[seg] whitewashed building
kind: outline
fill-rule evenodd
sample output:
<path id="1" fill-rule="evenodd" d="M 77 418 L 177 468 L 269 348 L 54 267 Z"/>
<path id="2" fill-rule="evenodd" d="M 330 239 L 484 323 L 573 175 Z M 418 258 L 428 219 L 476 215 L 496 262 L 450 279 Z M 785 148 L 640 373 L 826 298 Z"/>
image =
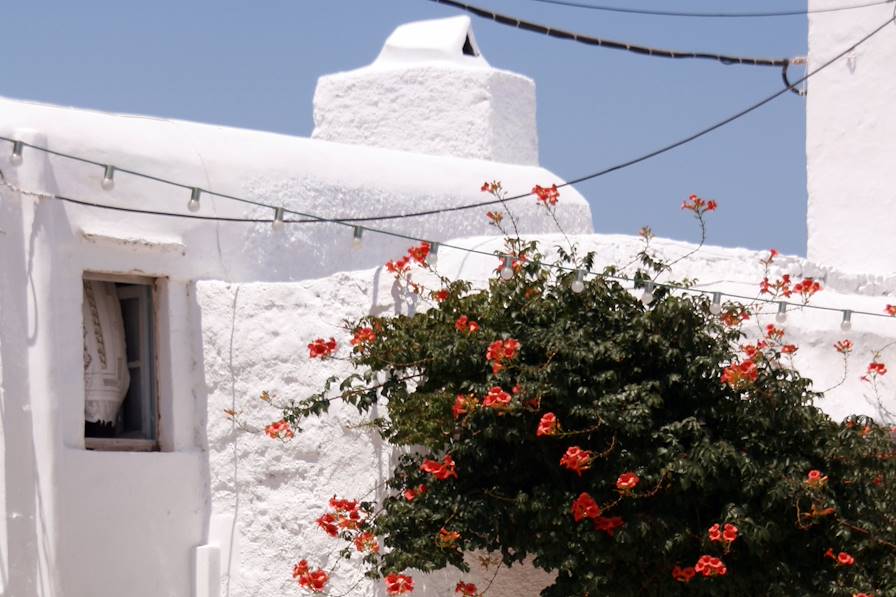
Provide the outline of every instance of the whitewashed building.
<path id="1" fill-rule="evenodd" d="M 396 291 L 381 264 L 404 253 L 410 242 L 367 232 L 355 251 L 352 228 L 330 223 L 231 222 L 220 218 L 271 220 L 273 210 L 202 192 L 208 190 L 336 220 L 480 202 L 482 181 L 500 179 L 511 194 L 561 180 L 538 165 L 534 82 L 490 66 L 480 54 L 467 17 L 407 24 L 395 30 L 371 66 L 320 78 L 314 101 L 315 129 L 311 139 L 139 116 L 115 115 L 0 98 L 0 136 L 25 142 L 18 166 L 0 159 L 5 185 L 0 188 L 0 592 L 3 597 L 270 597 L 298 593 L 289 571 L 299 557 L 324 566 L 334 544 L 312 524 L 330 496 L 360 497 L 389 474 L 392 452 L 370 432 L 350 425 L 359 417 L 337 409 L 287 445 L 236 429 L 223 410 L 237 409 L 248 423 L 260 428 L 277 415 L 256 398 L 262 390 L 302 398 L 340 366 L 308 362 L 306 344 L 315 337 L 340 337 L 342 320 L 370 313 L 406 313 L 416 305 Z M 808 97 L 809 258 L 782 257 L 776 272 L 820 276 L 826 287 L 817 304 L 880 312 L 896 288 L 896 253 L 889 233 L 896 218 L 891 140 L 896 132 L 896 83 L 890 75 L 896 44 L 885 35 L 811 81 Z M 482 208 L 368 225 L 485 252 L 500 248 Z M 787 331 L 801 347 L 797 360 L 822 388 L 835 383 L 843 371 L 830 344 L 842 337 L 839 311 L 793 314 Z M 854 317 L 850 336 L 857 344 L 855 368 L 823 404 L 834 417 L 856 412 L 880 415 L 881 405 L 869 400 L 857 379 L 870 352 L 896 336 L 896 321 Z M 676 275 L 697 277 L 712 289 L 752 295 L 761 271 L 755 251 L 709 247 L 679 267 Z M 597 248 L 602 264 L 626 260 L 639 249 L 635 237 L 594 235 L 588 202 L 572 188 L 565 188 L 557 214 L 564 228 L 583 249 Z M 887 16 L 870 9 L 835 20 L 810 20 L 810 62 L 828 58 Z M 445 248 L 439 254 L 440 271 L 481 282 L 493 274 L 496 259 Z M 531 199 L 512 204 L 523 233 L 557 244 L 556 225 Z M 536 595 L 546 578 L 538 572 L 499 574 L 492 595 Z M 334 594 L 383 595 L 380 584 L 357 581 L 357 571 L 343 565 L 333 579 Z M 460 577 L 451 571 L 418 580 L 418 595 L 444 594 Z M 671 257 L 691 249 L 685 242 L 657 241 L 658 250 Z M 130 209 L 201 217 L 171 217 L 97 208 L 64 199 Z M 124 400 L 109 430 L 86 425 L 107 416 Z M 103 183 L 106 164 L 116 166 L 112 185 Z M 111 326 L 120 331 L 112 338 L 95 332 Z M 164 179 L 151 180 L 127 174 L 129 170 Z M 78 156 L 94 163 L 78 162 L 51 152 Z M 13 144 L 0 141 L 0 152 L 13 152 Z M 194 186 L 199 204 L 188 205 Z"/>

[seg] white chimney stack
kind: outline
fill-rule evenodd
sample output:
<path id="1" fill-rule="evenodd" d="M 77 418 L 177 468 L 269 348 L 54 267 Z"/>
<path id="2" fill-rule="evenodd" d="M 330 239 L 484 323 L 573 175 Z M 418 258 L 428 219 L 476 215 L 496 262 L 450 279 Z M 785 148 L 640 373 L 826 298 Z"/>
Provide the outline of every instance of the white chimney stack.
<path id="1" fill-rule="evenodd" d="M 526 77 L 491 67 L 481 55 L 472 30 L 469 17 L 461 17 L 415 22 L 400 26 L 390 35 L 376 60 L 368 67 L 319 78 L 314 98 L 314 138 L 337 142 L 536 166 L 538 160 L 534 81 Z"/>

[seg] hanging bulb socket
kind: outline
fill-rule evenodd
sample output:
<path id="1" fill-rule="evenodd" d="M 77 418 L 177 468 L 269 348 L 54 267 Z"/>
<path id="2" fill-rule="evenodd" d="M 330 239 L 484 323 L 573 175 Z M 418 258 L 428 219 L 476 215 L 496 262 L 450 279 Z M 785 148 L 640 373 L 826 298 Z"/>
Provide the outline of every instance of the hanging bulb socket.
<path id="1" fill-rule="evenodd" d="M 850 331 L 852 328 L 851 318 L 852 312 L 851 310 L 844 310 L 840 327 L 842 331 Z"/>
<path id="2" fill-rule="evenodd" d="M 722 293 L 720 292 L 713 292 L 712 297 L 712 302 L 709 308 L 710 313 L 714 315 L 720 315 L 722 310 L 722 303 L 721 305 Z"/>
<path id="3" fill-rule="evenodd" d="M 352 249 L 356 250 L 361 248 L 362 244 L 363 228 L 356 226 L 353 229 Z"/>
<path id="4" fill-rule="evenodd" d="M 201 191 L 198 187 L 194 187 L 191 191 L 191 195 L 190 199 L 188 203 L 188 210 L 191 212 L 197 212 L 200 208 L 200 201 Z"/>
<path id="5" fill-rule="evenodd" d="M 585 287 L 584 280 L 584 270 L 577 270 L 576 275 L 576 279 L 571 283 L 570 287 L 572 291 L 577 294 L 583 292 Z"/>
<path id="6" fill-rule="evenodd" d="M 513 258 L 509 255 L 504 255 L 504 261 L 503 266 L 500 273 L 500 277 L 504 280 L 510 280 L 513 276 Z"/>
<path id="7" fill-rule="evenodd" d="M 272 227 L 275 231 L 279 231 L 283 229 L 284 225 L 284 207 L 276 207 L 274 210 L 274 217 L 272 223 Z"/>
<path id="8" fill-rule="evenodd" d="M 10 163 L 14 166 L 17 166 L 21 164 L 23 160 L 23 151 L 24 143 L 21 141 L 14 141 L 12 151 L 9 158 Z"/>
<path id="9" fill-rule="evenodd" d="M 654 298 L 654 293 L 655 283 L 651 280 L 647 280 L 644 284 L 644 290 L 640 300 L 645 306 L 649 305 L 653 302 Z"/>
<path id="10" fill-rule="evenodd" d="M 787 317 L 787 303 L 783 302 L 778 302 L 778 308 L 776 316 L 776 322 L 782 323 L 786 321 Z"/>
<path id="11" fill-rule="evenodd" d="M 114 186 L 114 178 L 115 168 L 110 165 L 105 166 L 103 178 L 101 184 L 102 189 L 107 190 L 111 190 Z"/>
<path id="12" fill-rule="evenodd" d="M 438 258 L 439 242 L 429 242 L 429 247 L 428 262 L 430 266 L 434 266 L 438 263 Z"/>

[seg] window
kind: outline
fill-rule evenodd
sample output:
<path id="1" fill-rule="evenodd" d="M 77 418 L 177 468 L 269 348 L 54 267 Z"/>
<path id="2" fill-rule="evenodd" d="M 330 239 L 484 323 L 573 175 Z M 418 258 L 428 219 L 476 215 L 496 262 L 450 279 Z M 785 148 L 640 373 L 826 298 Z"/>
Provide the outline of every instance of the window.
<path id="1" fill-rule="evenodd" d="M 95 450 L 116 450 L 149 451 L 158 449 L 157 303 L 157 280 L 150 277 L 85 273 L 83 281 L 83 307 L 85 402 L 85 448 Z"/>

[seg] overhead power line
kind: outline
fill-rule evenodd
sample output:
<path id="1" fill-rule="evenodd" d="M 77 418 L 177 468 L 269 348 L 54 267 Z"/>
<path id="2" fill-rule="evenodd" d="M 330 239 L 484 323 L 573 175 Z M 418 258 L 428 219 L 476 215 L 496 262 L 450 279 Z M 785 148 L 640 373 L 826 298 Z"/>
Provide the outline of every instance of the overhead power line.
<path id="1" fill-rule="evenodd" d="M 0 139 L 11 143 L 13 147 L 12 157 L 17 163 L 22 161 L 22 151 L 25 147 L 63 158 L 98 167 L 104 170 L 104 187 L 107 179 L 112 183 L 116 171 L 190 191 L 197 196 L 197 207 L 199 195 L 206 194 L 274 211 L 279 210 L 281 214 L 299 215 L 299 219 L 285 220 L 285 223 L 334 223 L 357 228 L 368 229 L 358 223 L 413 218 L 492 206 L 533 196 L 532 191 L 501 199 L 496 199 L 414 212 L 360 217 L 324 217 L 208 189 L 203 189 L 189 184 L 134 170 L 120 167 L 0 135 Z M 679 140 L 639 156 L 592 173 L 558 184 L 558 188 L 571 186 L 621 170 L 665 153 L 698 139 L 741 118 L 767 104 L 824 70 L 872 38 L 896 20 L 896 14 L 850 46 L 791 84 L 736 113 L 716 123 Z M 224 218 L 204 216 L 190 216 L 182 214 L 186 217 L 232 221 Z M 126 211 L 125 208 L 96 204 L 93 206 Z M 179 215 L 162 212 L 144 212 L 133 210 L 138 213 L 152 213 L 156 215 Z M 260 219 L 252 221 L 267 222 L 274 220 Z"/>
<path id="2" fill-rule="evenodd" d="M 570 40 L 587 45 L 630 52 L 636 54 L 675 59 L 699 59 L 715 61 L 727 65 L 737 64 L 742 65 L 775 67 L 786 68 L 790 59 L 771 59 L 718 54 L 703 52 L 680 51 L 656 48 L 601 38 L 567 31 L 505 15 L 454 0 L 430 0 L 430 1 L 460 9 L 480 17 L 492 20 L 504 25 L 560 39 Z"/>
<path id="3" fill-rule="evenodd" d="M 532 2 L 606 12 L 653 16 L 703 18 L 759 18 L 797 16 L 803 16 L 814 14 L 834 13 L 878 6 L 895 3 L 896 0 L 881 0 L 865 3 L 814 9 L 782 10 L 778 11 L 736 12 L 727 12 L 675 11 L 639 8 L 628 8 L 613 6 L 599 5 L 569 0 L 528 0 Z"/>

